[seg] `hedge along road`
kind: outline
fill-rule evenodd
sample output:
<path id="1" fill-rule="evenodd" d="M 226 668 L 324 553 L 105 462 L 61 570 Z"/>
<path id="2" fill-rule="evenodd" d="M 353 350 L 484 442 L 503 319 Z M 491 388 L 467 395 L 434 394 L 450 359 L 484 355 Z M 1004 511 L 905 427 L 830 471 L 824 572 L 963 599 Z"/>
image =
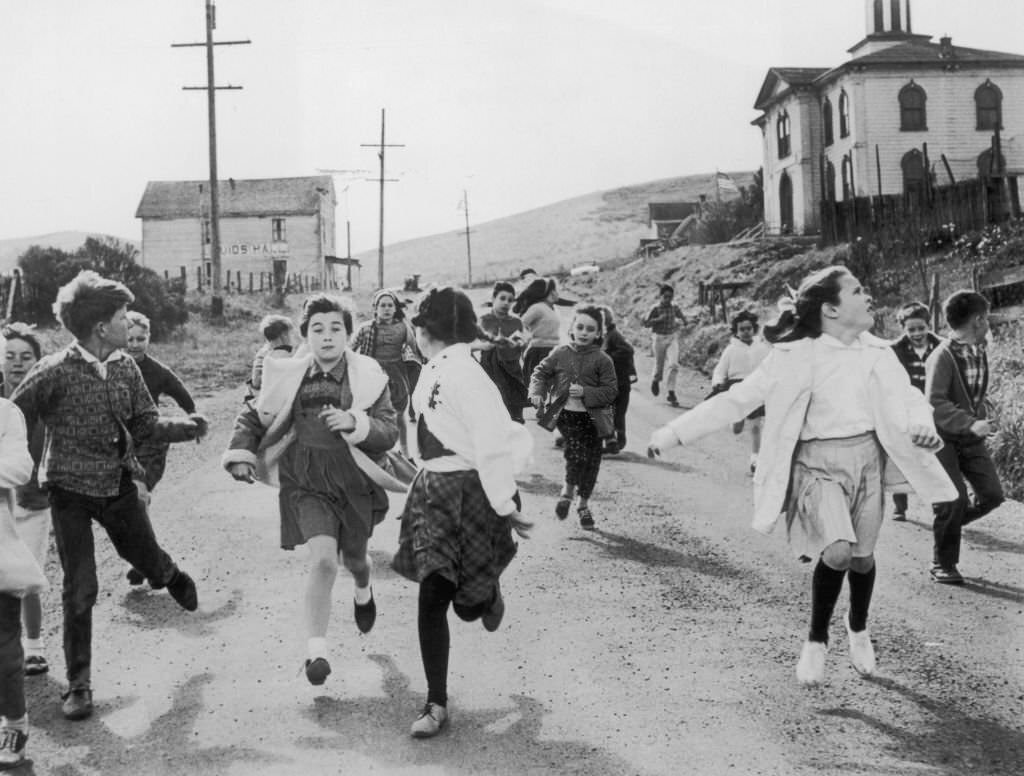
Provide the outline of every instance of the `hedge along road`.
<path id="1" fill-rule="evenodd" d="M 94 656 L 95 717 L 80 723 L 60 717 L 59 570 L 53 562 L 45 608 L 51 675 L 27 679 L 34 774 L 418 774 L 813 774 L 1018 774 L 1024 761 L 1024 592 L 1021 573 L 1024 533 L 1021 505 L 1009 504 L 966 532 L 963 589 L 930 584 L 928 510 L 912 497 L 909 522 L 885 525 L 878 555 L 879 575 L 871 624 L 878 654 L 877 678 L 861 680 L 848 663 L 840 602 L 825 686 L 809 691 L 796 686 L 793 667 L 805 632 L 810 568 L 791 559 L 780 531 L 767 537 L 752 532 L 746 438 L 727 431 L 655 462 L 642 455 L 649 432 L 676 412 L 648 395 L 643 378 L 633 396 L 627 452 L 604 464 L 592 504 L 598 529 L 589 533 L 552 517 L 563 463 L 548 434 L 530 423 L 536 442 L 535 464 L 520 479 L 526 507 L 537 526 L 503 579 L 508 614 L 497 634 L 452 618 L 450 727 L 435 740 L 414 741 L 407 732 L 426 695 L 416 636 L 416 587 L 388 569 L 399 526 L 389 517 L 371 540 L 379 618 L 371 634 L 359 636 L 352 618 L 351 581 L 340 573 L 329 635 L 334 672 L 323 687 L 310 687 L 301 671 L 305 641 L 300 620 L 304 553 L 280 551 L 275 491 L 233 482 L 218 464 L 240 393 L 222 392 L 199 400 L 214 425 L 206 442 L 177 447 L 153 502 L 153 522 L 164 546 L 198 579 L 200 610 L 185 614 L 164 593 L 129 588 L 107 539 L 98 541 L 101 594 L 95 611 Z M 692 405 L 705 391 L 707 382 L 686 374 L 679 399 Z"/>

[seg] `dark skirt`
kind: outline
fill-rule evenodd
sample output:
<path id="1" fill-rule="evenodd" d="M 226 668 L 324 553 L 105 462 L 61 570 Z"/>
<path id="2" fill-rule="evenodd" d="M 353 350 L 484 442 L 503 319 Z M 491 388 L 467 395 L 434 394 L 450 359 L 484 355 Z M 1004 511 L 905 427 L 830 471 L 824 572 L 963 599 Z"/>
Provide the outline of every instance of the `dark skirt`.
<path id="1" fill-rule="evenodd" d="M 403 413 L 408 405 L 410 389 L 407 369 L 405 360 L 394 362 L 379 362 L 389 379 L 389 388 L 391 403 L 396 412 Z"/>
<path id="2" fill-rule="evenodd" d="M 411 485 L 402 518 L 398 550 L 391 564 L 399 574 L 417 583 L 436 572 L 457 586 L 454 602 L 459 605 L 472 606 L 491 601 L 500 575 L 515 556 L 517 549 L 509 520 L 497 515 L 491 507 L 480 483 L 478 473 L 474 470 L 440 473 L 422 470 Z"/>

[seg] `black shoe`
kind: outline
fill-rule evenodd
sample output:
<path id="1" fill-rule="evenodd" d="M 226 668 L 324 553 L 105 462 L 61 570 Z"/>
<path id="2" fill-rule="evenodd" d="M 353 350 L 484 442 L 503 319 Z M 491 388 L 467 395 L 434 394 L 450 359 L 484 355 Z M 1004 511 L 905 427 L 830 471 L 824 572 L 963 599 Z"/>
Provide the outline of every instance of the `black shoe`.
<path id="1" fill-rule="evenodd" d="M 605 446 L 602 452 L 603 455 L 617 455 L 620 451 L 618 443 L 614 442 L 608 442 Z"/>
<path id="2" fill-rule="evenodd" d="M 898 522 L 904 522 L 907 520 L 906 513 L 901 511 L 897 511 L 893 513 L 892 520 Z"/>
<path id="3" fill-rule="evenodd" d="M 578 510 L 580 526 L 586 530 L 593 530 L 595 527 L 595 522 L 589 507 L 580 507 Z"/>
<path id="4" fill-rule="evenodd" d="M 366 634 L 372 629 L 375 623 L 377 613 L 375 601 L 373 597 L 371 587 L 371 599 L 365 604 L 354 603 L 354 616 L 357 627 L 361 633 Z"/>
<path id="5" fill-rule="evenodd" d="M 331 668 L 328 662 L 325 658 L 319 657 L 311 660 L 307 659 L 304 666 L 307 679 L 312 685 L 318 686 L 323 685 L 327 678 L 331 672 Z"/>
<path id="6" fill-rule="evenodd" d="M 657 397 L 660 391 L 660 381 L 656 379 L 652 380 L 651 387 L 651 392 L 652 396 Z"/>
<path id="7" fill-rule="evenodd" d="M 198 603 L 197 592 L 195 584 L 191 577 L 185 572 L 178 569 L 175 574 L 167 585 L 168 592 L 181 607 L 188 611 L 195 611 L 198 607 Z"/>
<path id="8" fill-rule="evenodd" d="M 964 585 L 964 580 L 962 576 L 955 565 L 947 567 L 938 565 L 934 565 L 930 572 L 933 581 L 941 584 L 960 585 Z"/>
<path id="9" fill-rule="evenodd" d="M 502 621 L 505 611 L 505 604 L 498 584 L 496 584 L 493 598 L 489 608 L 481 617 L 481 621 L 486 631 L 491 632 L 497 631 Z"/>
<path id="10" fill-rule="evenodd" d="M 87 718 L 93 714 L 93 705 L 91 688 L 74 688 L 62 695 L 62 713 L 65 718 L 69 720 L 82 720 Z"/>
<path id="11" fill-rule="evenodd" d="M 4 727 L 0 729 L 0 770 L 8 770 L 17 768 L 26 763 L 25 750 L 29 734 L 23 731 Z"/>
<path id="12" fill-rule="evenodd" d="M 678 401 L 676 395 L 674 391 L 669 391 L 666 397 L 669 404 L 674 407 L 679 407 Z"/>
<path id="13" fill-rule="evenodd" d="M 132 566 L 126 574 L 126 578 L 129 584 L 133 586 L 141 585 L 146 581 L 143 573 Z"/>

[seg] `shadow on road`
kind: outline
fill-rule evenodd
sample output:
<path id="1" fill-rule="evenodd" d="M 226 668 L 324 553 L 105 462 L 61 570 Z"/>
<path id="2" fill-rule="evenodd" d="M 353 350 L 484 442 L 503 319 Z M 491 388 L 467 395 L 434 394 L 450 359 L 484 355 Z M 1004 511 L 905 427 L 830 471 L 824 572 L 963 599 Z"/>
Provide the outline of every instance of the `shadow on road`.
<path id="1" fill-rule="evenodd" d="M 974 547 L 983 550 L 995 552 L 1002 552 L 1014 554 L 1024 555 L 1024 544 L 999 538 L 983 531 L 973 530 L 969 528 L 964 535 L 964 540 Z"/>
<path id="2" fill-rule="evenodd" d="M 1024 588 L 997 582 L 993 582 L 980 577 L 966 577 L 964 585 L 965 589 L 987 596 L 1017 603 L 1024 603 Z"/>
<path id="3" fill-rule="evenodd" d="M 713 554 L 703 544 L 699 544 L 692 553 L 682 552 L 656 544 L 640 541 L 631 537 L 597 529 L 584 535 L 573 536 L 568 540 L 588 543 L 601 550 L 606 557 L 619 560 L 629 560 L 652 566 L 679 568 L 689 570 L 702 575 L 725 579 L 739 579 L 750 575 Z"/>
<path id="4" fill-rule="evenodd" d="M 461 711 L 456 697 L 450 702 L 450 726 L 435 739 L 420 742 L 409 737 L 408 730 L 424 702 L 422 694 L 410 692 L 408 677 L 400 672 L 390 656 L 374 654 L 367 657 L 378 664 L 383 674 L 385 697 L 342 698 L 323 696 L 316 698 L 312 709 L 301 712 L 325 730 L 325 736 L 299 741 L 301 747 L 357 751 L 376 762 L 397 766 L 426 768 L 443 766 L 445 773 L 463 773 L 468 775 L 507 773 L 531 774 L 548 773 L 585 773 L 589 776 L 619 776 L 633 771 L 629 763 L 586 742 L 549 739 L 542 736 L 542 723 L 546 712 L 542 704 L 524 695 L 510 695 L 514 707 L 480 711 Z"/>
<path id="5" fill-rule="evenodd" d="M 124 595 L 122 611 L 111 614 L 111 622 L 129 620 L 134 625 L 146 630 L 161 629 L 172 627 L 187 635 L 199 637 L 211 636 L 215 631 L 212 627 L 223 621 L 233 618 L 238 612 L 244 596 L 242 590 L 236 588 L 225 603 L 214 610 L 206 611 L 201 608 L 195 612 L 188 612 L 180 608 L 170 596 L 163 591 L 153 591 L 146 587 L 138 587 Z M 201 587 L 198 592 L 201 606 L 203 601 L 203 591 Z"/>
<path id="6" fill-rule="evenodd" d="M 917 772 L 924 766 L 932 766 L 937 773 L 959 776 L 968 773 L 980 776 L 1001 776 L 1019 773 L 1020 763 L 1024 761 L 1024 731 L 1009 728 L 994 721 L 970 716 L 960 710 L 949 699 L 935 700 L 888 678 L 877 677 L 866 680 L 885 690 L 895 693 L 916 704 L 927 713 L 930 722 L 916 723 L 905 728 L 895 726 L 865 712 L 848 708 L 831 708 L 818 712 L 824 716 L 856 720 L 872 727 L 888 738 L 891 743 L 882 744 L 890 754 L 907 762 Z"/>

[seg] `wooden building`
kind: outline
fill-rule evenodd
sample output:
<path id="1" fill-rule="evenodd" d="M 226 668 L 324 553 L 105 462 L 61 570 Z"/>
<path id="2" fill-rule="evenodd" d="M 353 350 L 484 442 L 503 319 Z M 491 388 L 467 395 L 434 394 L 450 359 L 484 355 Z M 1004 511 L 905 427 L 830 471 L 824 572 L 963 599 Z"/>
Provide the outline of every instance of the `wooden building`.
<path id="1" fill-rule="evenodd" d="M 335 192 L 330 175 L 288 178 L 238 180 L 230 179 L 218 183 L 222 269 L 226 272 L 324 275 L 333 273 L 334 264 L 326 258 L 335 254 Z M 209 188 L 205 181 L 152 181 L 147 184 L 135 216 L 142 220 L 141 264 L 158 272 L 178 276 L 183 266 L 189 277 L 194 277 L 201 266 L 207 279 L 212 275 Z"/>
<path id="2" fill-rule="evenodd" d="M 768 71 L 753 107 L 762 113 L 753 123 L 761 129 L 763 141 L 765 223 L 768 234 L 818 232 L 820 203 L 870 196 L 916 192 L 932 185 L 992 176 L 1004 177 L 1013 197 L 1018 200 L 1017 176 L 1024 172 L 1024 142 L 1010 140 L 1024 132 L 1024 56 L 954 45 L 950 36 L 933 43 L 930 36 L 912 33 L 911 0 L 866 0 L 867 36 L 849 50 L 852 58 L 833 68 L 774 67 Z"/>

